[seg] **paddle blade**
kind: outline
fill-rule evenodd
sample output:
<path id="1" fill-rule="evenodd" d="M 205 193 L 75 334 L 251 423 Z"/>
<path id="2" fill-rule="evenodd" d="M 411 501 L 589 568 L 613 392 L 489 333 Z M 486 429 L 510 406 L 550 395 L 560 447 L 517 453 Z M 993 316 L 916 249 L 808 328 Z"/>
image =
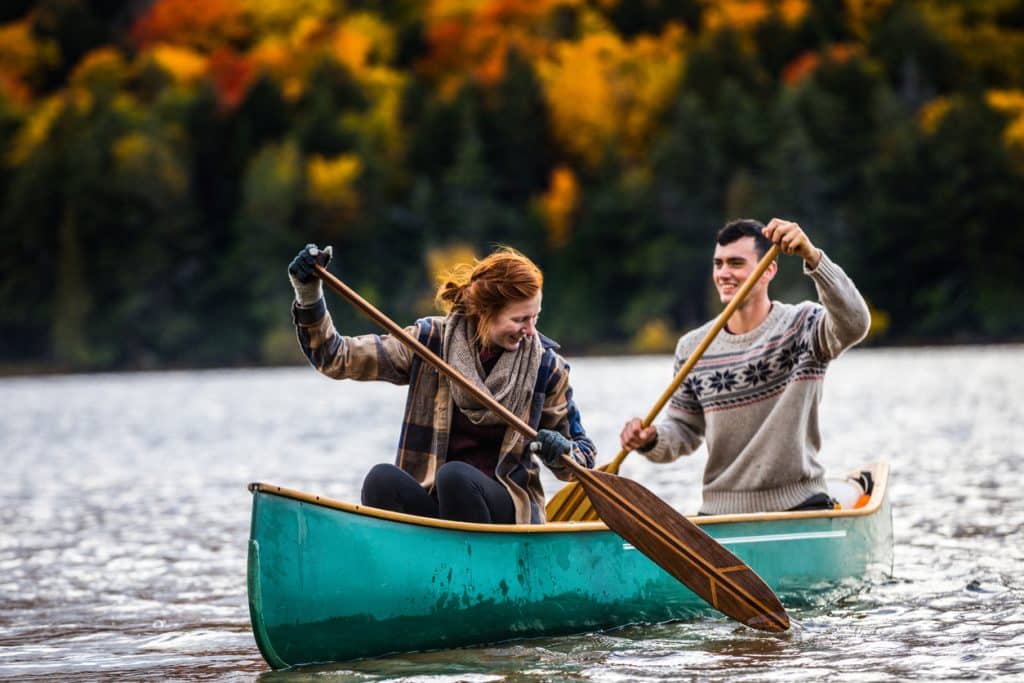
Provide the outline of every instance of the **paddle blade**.
<path id="1" fill-rule="evenodd" d="M 719 611 L 747 626 L 764 631 L 781 632 L 789 629 L 789 618 L 777 596 L 752 569 L 694 524 L 638 483 L 615 475 L 574 466 L 573 470 L 601 519 L 613 530 Z"/>
<path id="2" fill-rule="evenodd" d="M 572 482 L 562 487 L 548 502 L 546 506 L 547 522 L 590 521 L 597 521 L 599 518 L 588 498 L 586 492 L 578 482 Z M 619 470 L 619 463 L 614 460 L 596 469 L 616 475 Z"/>

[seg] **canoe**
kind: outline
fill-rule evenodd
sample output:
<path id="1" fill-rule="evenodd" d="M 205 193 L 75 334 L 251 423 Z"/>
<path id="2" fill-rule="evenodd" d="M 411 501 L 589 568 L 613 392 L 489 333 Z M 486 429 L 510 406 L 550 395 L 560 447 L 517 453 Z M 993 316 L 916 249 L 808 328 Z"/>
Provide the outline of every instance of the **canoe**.
<path id="1" fill-rule="evenodd" d="M 534 525 L 485 525 L 430 519 L 376 509 L 262 483 L 254 483 L 247 569 L 248 598 L 252 628 L 263 658 L 275 669 L 409 652 L 498 642 L 518 638 L 590 632 L 635 623 L 653 623 L 717 615 L 701 599 L 599 521 Z M 693 517 L 692 521 L 751 566 L 790 607 L 841 590 L 844 594 L 891 573 L 893 540 L 886 461 L 864 468 L 874 475 L 873 494 L 854 509 Z"/>

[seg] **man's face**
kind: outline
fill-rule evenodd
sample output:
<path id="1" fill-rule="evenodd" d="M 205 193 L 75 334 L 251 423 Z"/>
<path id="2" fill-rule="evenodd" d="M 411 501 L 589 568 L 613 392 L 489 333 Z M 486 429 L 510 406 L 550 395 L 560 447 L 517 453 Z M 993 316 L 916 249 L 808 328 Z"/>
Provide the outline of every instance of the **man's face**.
<path id="1" fill-rule="evenodd" d="M 757 265 L 759 258 L 753 237 L 744 237 L 726 245 L 716 244 L 713 262 L 713 280 L 722 304 L 728 304 Z M 760 292 L 765 291 L 776 270 L 777 266 L 774 262 L 764 274 L 748 295 L 747 300 L 754 300 Z"/>

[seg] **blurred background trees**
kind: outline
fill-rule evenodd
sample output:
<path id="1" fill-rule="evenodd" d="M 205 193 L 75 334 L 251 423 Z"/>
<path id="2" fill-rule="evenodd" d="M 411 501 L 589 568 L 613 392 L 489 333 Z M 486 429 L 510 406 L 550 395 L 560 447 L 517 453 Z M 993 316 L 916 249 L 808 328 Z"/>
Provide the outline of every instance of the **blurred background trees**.
<path id="1" fill-rule="evenodd" d="M 665 351 L 678 333 L 716 313 L 709 276 L 713 234 L 726 220 L 740 216 L 793 218 L 854 277 L 873 307 L 875 343 L 987 342 L 1024 339 L 1024 286 L 1017 263 L 1024 248 L 1024 1 L 768 0 L 504 0 L 367 2 L 334 0 L 10 0 L 0 16 L 0 364 L 76 369 L 232 365 L 295 362 L 285 265 L 306 242 L 335 245 L 337 272 L 399 321 L 431 313 L 433 278 L 451 262 L 505 243 L 525 251 L 546 269 L 544 330 L 573 352 L 610 350 Z M 784 261 L 773 294 L 784 300 L 812 294 L 796 263 Z M 373 329 L 340 303 L 331 306 L 340 327 L 357 332 Z"/>

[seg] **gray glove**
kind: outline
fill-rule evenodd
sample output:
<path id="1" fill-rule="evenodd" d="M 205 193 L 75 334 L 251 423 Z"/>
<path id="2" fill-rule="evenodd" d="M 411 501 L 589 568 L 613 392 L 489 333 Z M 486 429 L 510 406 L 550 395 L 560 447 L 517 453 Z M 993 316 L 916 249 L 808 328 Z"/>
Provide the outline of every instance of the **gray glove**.
<path id="1" fill-rule="evenodd" d="M 334 250 L 329 246 L 321 250 L 314 244 L 307 244 L 291 262 L 288 268 L 289 278 L 295 292 L 295 299 L 301 305 L 307 306 L 316 303 L 322 296 L 322 286 L 319 278 L 314 268 L 314 263 L 325 267 L 330 261 Z"/>
<path id="2" fill-rule="evenodd" d="M 557 431 L 546 429 L 538 430 L 536 439 L 529 444 L 530 451 L 538 455 L 549 468 L 561 466 L 561 455 L 570 453 L 572 446 L 571 441 Z"/>

